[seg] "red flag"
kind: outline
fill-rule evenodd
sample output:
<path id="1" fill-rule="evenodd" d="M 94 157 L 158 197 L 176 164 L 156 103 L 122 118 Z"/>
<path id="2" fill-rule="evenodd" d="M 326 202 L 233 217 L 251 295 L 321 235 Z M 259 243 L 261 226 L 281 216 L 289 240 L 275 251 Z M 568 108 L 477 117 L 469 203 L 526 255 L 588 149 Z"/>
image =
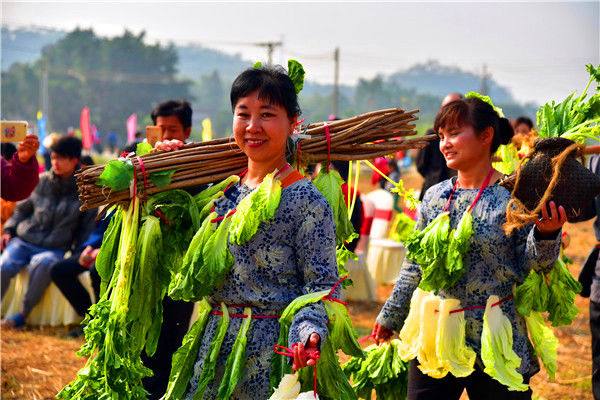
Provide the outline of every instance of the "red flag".
<path id="1" fill-rule="evenodd" d="M 135 141 L 135 136 L 137 128 L 137 114 L 133 113 L 128 118 L 126 123 L 127 131 L 127 143 L 131 143 Z"/>
<path id="2" fill-rule="evenodd" d="M 93 140 L 91 132 L 90 117 L 90 109 L 86 106 L 82 108 L 80 116 L 80 126 L 82 141 L 82 147 L 87 150 L 89 150 L 92 148 Z"/>

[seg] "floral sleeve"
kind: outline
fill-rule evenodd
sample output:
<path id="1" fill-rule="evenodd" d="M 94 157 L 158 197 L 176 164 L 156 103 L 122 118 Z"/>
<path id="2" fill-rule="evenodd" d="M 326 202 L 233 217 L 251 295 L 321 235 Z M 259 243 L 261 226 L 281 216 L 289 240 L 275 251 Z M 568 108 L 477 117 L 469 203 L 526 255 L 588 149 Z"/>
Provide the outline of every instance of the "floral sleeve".
<path id="1" fill-rule="evenodd" d="M 315 196 L 304 204 L 299 211 L 299 217 L 301 221 L 295 239 L 295 248 L 299 273 L 302 274 L 304 283 L 303 293 L 311 293 L 331 289 L 338 280 L 336 256 L 335 228 L 331 209 L 324 198 Z M 311 334 L 315 332 L 320 335 L 322 343 L 327 338 L 327 316 L 324 307 L 320 302 L 305 307 L 297 312 L 290 328 L 289 339 L 290 346 L 296 342 L 306 343 Z M 335 296 L 340 295 L 338 290 Z"/>

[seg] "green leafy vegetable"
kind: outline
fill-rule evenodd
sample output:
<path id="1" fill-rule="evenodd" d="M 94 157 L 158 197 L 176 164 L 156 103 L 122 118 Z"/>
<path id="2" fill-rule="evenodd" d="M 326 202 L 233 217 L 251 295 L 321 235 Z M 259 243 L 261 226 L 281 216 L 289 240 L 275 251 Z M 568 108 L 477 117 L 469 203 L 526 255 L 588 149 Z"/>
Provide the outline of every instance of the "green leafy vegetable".
<path id="1" fill-rule="evenodd" d="M 103 239 L 95 264 L 96 269 L 101 279 L 101 285 L 100 296 L 103 295 L 108 285 L 113 273 L 118 256 L 118 245 L 120 236 L 122 220 L 122 212 L 113 209 L 108 213 L 106 218 L 111 218 L 111 219 L 103 237 Z"/>
<path id="2" fill-rule="evenodd" d="M 391 232 L 391 239 L 399 242 L 404 243 L 410 236 L 414 230 L 416 222 L 405 213 L 398 213 L 395 217 L 390 230 Z"/>
<path id="3" fill-rule="evenodd" d="M 242 245 L 248 242 L 256 233 L 261 224 L 269 221 L 273 219 L 278 208 L 281 196 L 281 182 L 274 178 L 274 174 L 272 173 L 264 177 L 260 185 L 247 196 L 240 201 L 236 209 L 236 213 L 231 216 L 230 242 L 234 244 Z"/>
<path id="4" fill-rule="evenodd" d="M 142 156 L 147 154 L 151 152 L 153 149 L 152 145 L 145 141 L 141 142 L 136 145 L 136 150 L 135 152 L 137 156 Z"/>
<path id="5" fill-rule="evenodd" d="M 496 150 L 495 156 L 499 157 L 502 160 L 498 162 L 493 162 L 493 168 L 505 175 L 509 175 L 513 173 L 519 165 L 520 161 L 517 149 L 513 143 L 508 144 L 499 146 L 497 152 Z"/>
<path id="6" fill-rule="evenodd" d="M 210 201 L 222 196 L 225 189 L 232 185 L 237 184 L 240 179 L 238 175 L 232 175 L 227 178 L 219 183 L 214 184 L 194 196 L 194 200 L 196 203 L 199 209 L 203 209 Z"/>
<path id="7" fill-rule="evenodd" d="M 492 101 L 490 96 L 480 94 L 480 93 L 473 91 L 469 91 L 465 96 L 465 98 L 477 98 L 482 101 L 490 105 L 496 112 L 500 117 L 504 117 L 504 113 L 503 113 L 502 109 L 494 105 Z"/>
<path id="8" fill-rule="evenodd" d="M 455 230 L 452 231 L 449 237 L 450 238 L 446 255 L 446 268 L 448 276 L 448 280 L 445 283 L 446 287 L 454 286 L 465 273 L 464 258 L 468 252 L 470 247 L 470 241 L 473 234 L 473 220 L 472 213 L 468 211 L 464 213 Z"/>
<path id="9" fill-rule="evenodd" d="M 212 308 L 205 299 L 199 305 L 199 313 L 198 318 L 183 338 L 181 347 L 173 354 L 171 365 L 171 371 L 168 386 L 165 394 L 163 400 L 175 400 L 183 398 L 193 372 L 193 368 L 197 358 L 200 345 L 202 341 L 204 331 Z"/>
<path id="10" fill-rule="evenodd" d="M 499 301 L 499 297 L 493 295 L 488 298 L 485 311 L 483 318 L 483 325 L 481 339 L 481 358 L 485 367 L 483 371 L 512 391 L 527 391 L 528 385 L 524 384 L 522 375 L 517 370 L 521 364 L 521 360 L 513 349 L 513 338 L 512 327 L 509 319 L 503 314 L 502 309 L 498 306 L 491 306 Z"/>
<path id="11" fill-rule="evenodd" d="M 546 371 L 551 379 L 554 380 L 557 367 L 557 350 L 559 342 L 553 332 L 552 328 L 546 326 L 542 314 L 538 312 L 532 312 L 525 319 L 527 327 L 536 355 L 541 359 Z"/>
<path id="12" fill-rule="evenodd" d="M 338 172 L 334 170 L 326 171 L 326 169 L 322 169 L 313 181 L 314 185 L 325 198 L 331 208 L 336 228 L 336 240 L 338 246 L 351 241 L 357 237 L 348 215 L 348 210 L 344 198 L 342 190 L 342 185 L 344 182 Z"/>
<path id="13" fill-rule="evenodd" d="M 398 349 L 403 360 L 411 360 L 417 357 L 419 349 L 419 341 L 421 325 L 422 311 L 422 304 L 425 298 L 432 294 L 418 288 L 412 294 L 408 316 L 405 320 L 402 328 L 399 334 L 400 342 Z"/>
<path id="14" fill-rule="evenodd" d="M 408 366 L 400 356 L 400 351 L 401 341 L 394 339 L 379 346 L 371 345 L 366 350 L 365 358 L 354 357 L 344 364 L 342 368 L 345 374 L 352 379 L 353 387 L 360 398 L 371 399 L 371 394 L 374 389 L 378 400 L 401 400 L 406 398 L 407 394 Z"/>
<path id="15" fill-rule="evenodd" d="M 438 357 L 436 340 L 437 336 L 439 318 L 436 312 L 439 308 L 441 299 L 438 296 L 432 295 L 424 298 L 421 305 L 421 310 L 419 332 L 418 343 L 419 341 L 417 359 L 420 362 L 418 368 L 425 374 L 437 379 L 441 378 L 447 375 L 448 371 Z"/>
<path id="16" fill-rule="evenodd" d="M 461 308 L 460 300 L 448 298 L 441 301 L 439 307 L 438 331 L 436 338 L 436 347 L 437 356 L 440 362 L 450 373 L 456 377 L 465 377 L 470 375 L 474 370 L 474 365 L 476 357 L 475 351 L 466 345 L 465 336 L 466 324 L 464 316 L 464 311 L 460 312 L 451 312 Z"/>
<path id="17" fill-rule="evenodd" d="M 175 170 L 165 170 L 167 171 L 162 171 L 150 173 L 149 176 L 150 181 L 156 186 L 160 188 L 163 188 L 169 185 L 171 182 L 172 177 L 175 172 Z"/>
<path id="18" fill-rule="evenodd" d="M 227 359 L 225 367 L 225 371 L 220 384 L 217 397 L 221 399 L 229 399 L 236 387 L 243 373 L 243 368 L 246 360 L 245 356 L 247 341 L 247 337 L 251 321 L 251 307 L 245 307 L 244 314 L 248 316 L 243 321 L 237 335 L 230 354 Z"/>
<path id="19" fill-rule="evenodd" d="M 133 177 L 133 166 L 130 160 L 122 159 L 112 160 L 107 163 L 103 171 L 99 177 L 97 184 L 100 186 L 106 186 L 115 191 L 118 191 L 128 189 Z"/>
<path id="20" fill-rule="evenodd" d="M 593 82 L 600 83 L 598 71 L 600 67 L 595 67 L 590 64 L 585 67 L 590 75 L 590 79 L 579 97 L 575 97 L 575 93 L 570 94 L 566 99 L 559 103 L 552 101 L 545 104 L 538 109 L 537 114 L 537 123 L 540 137 L 546 138 L 553 137 L 563 137 L 583 144 L 587 139 L 600 140 L 600 93 L 596 93 L 587 98 L 588 90 Z"/>
<path id="21" fill-rule="evenodd" d="M 221 347 L 227 331 L 230 321 L 228 310 L 225 304 L 221 303 L 222 316 L 218 324 L 217 329 L 209 348 L 208 354 L 204 362 L 201 374 L 199 378 L 198 384 L 192 400 L 201 400 L 208 385 L 214 378 L 216 369 L 216 365 Z"/>
<path id="22" fill-rule="evenodd" d="M 294 85 L 296 94 L 297 94 L 303 89 L 305 73 L 304 69 L 301 63 L 291 58 L 288 62 L 288 75 L 292 81 Z"/>

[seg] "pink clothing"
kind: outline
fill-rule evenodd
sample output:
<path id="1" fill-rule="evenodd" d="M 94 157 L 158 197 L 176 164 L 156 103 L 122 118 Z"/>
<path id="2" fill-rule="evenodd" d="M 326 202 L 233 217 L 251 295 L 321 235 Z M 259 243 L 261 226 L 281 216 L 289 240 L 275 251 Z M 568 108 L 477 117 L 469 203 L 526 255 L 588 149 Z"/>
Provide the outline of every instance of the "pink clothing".
<path id="1" fill-rule="evenodd" d="M 38 171 L 39 167 L 35 155 L 26 163 L 21 163 L 18 158 L 18 155 L 15 153 L 10 163 L 3 158 L 1 160 L 1 181 L 0 198 L 10 201 L 17 201 L 22 200 L 28 197 L 37 185 L 39 181 Z"/>

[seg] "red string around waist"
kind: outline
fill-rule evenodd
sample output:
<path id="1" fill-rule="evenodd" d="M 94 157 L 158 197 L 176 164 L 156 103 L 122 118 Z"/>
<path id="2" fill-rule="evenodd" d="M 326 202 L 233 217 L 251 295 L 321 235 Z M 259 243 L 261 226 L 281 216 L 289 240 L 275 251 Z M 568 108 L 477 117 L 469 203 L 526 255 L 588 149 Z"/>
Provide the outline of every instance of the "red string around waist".
<path id="1" fill-rule="evenodd" d="M 267 315 L 252 314 L 251 319 L 261 320 L 262 319 L 279 319 L 281 315 Z M 230 318 L 239 318 L 244 319 L 249 317 L 249 315 L 248 314 L 240 313 L 230 313 L 228 314 Z M 211 310 L 211 315 L 219 316 L 223 316 L 223 312 L 220 310 L 213 310 L 212 312 Z"/>

